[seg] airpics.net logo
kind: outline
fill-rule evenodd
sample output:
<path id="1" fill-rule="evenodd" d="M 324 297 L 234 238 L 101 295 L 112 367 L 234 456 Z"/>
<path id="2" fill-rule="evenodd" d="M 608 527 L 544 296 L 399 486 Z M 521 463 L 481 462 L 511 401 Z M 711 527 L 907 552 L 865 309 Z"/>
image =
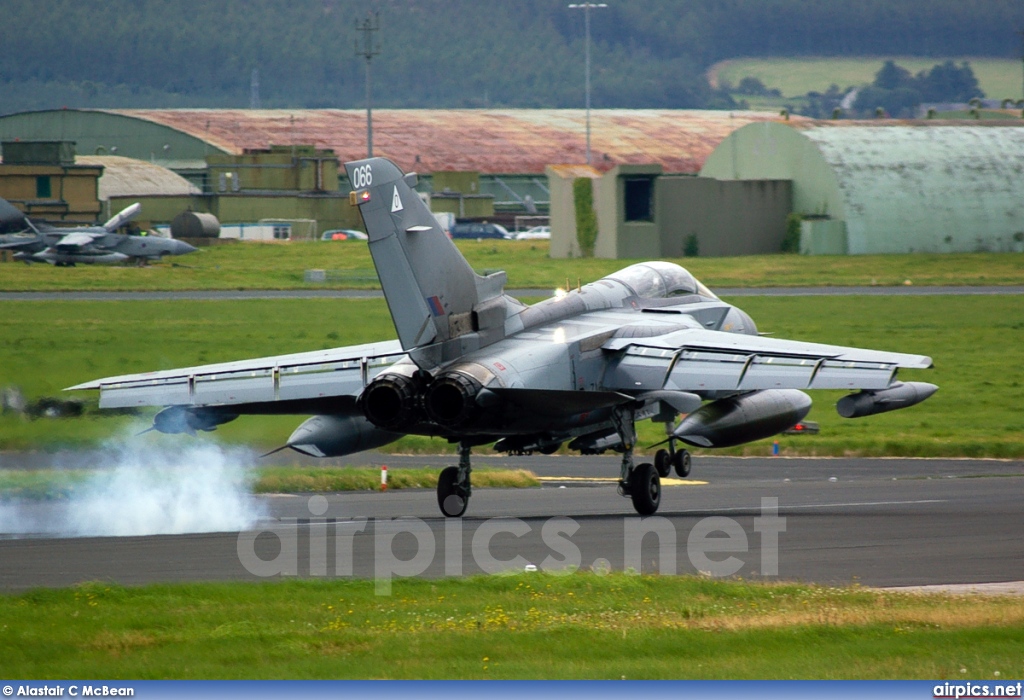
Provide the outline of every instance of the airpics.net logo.
<path id="1" fill-rule="evenodd" d="M 495 574 L 511 571 L 538 571 L 558 573 L 589 569 L 602 576 L 614 569 L 607 557 L 585 557 L 582 550 L 594 548 L 592 539 L 578 520 L 570 517 L 554 517 L 538 520 L 502 517 L 468 522 L 458 518 L 430 522 L 414 517 L 334 520 L 324 517 L 330 504 L 322 494 L 308 498 L 309 518 L 282 518 L 261 529 L 241 532 L 237 539 L 237 559 L 249 574 L 262 578 L 285 576 L 337 577 L 370 576 L 375 580 L 375 593 L 390 596 L 393 578 L 427 575 L 456 576 L 477 572 Z M 697 572 L 714 578 L 738 575 L 748 563 L 759 576 L 779 576 L 779 536 L 786 531 L 786 518 L 778 516 L 778 497 L 761 497 L 760 513 L 752 519 L 751 534 L 736 519 L 722 516 L 703 517 L 688 529 L 663 516 L 624 517 L 621 522 L 622 570 L 674 575 L 680 572 L 680 552 Z"/>

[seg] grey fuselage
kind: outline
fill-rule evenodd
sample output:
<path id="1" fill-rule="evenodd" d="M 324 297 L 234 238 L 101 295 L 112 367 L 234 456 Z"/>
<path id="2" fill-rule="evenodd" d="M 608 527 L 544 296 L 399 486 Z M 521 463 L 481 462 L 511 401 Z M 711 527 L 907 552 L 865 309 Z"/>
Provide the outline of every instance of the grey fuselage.
<path id="1" fill-rule="evenodd" d="M 679 265 L 657 262 L 634 265 L 593 283 L 527 307 L 504 296 L 505 318 L 501 326 L 463 335 L 445 344 L 458 344 L 458 358 L 440 364 L 429 380 L 419 369 L 415 350 L 410 358 L 385 371 L 378 380 L 400 375 L 412 382 L 429 382 L 429 386 L 421 387 L 423 412 L 410 406 L 407 417 L 390 427 L 404 432 L 462 438 L 471 434 L 481 442 L 527 433 L 542 441 L 558 441 L 611 428 L 611 408 L 625 397 L 662 390 L 665 380 L 664 359 L 646 377 L 632 366 L 629 372 L 619 372 L 620 355 L 606 351 L 615 340 L 659 336 L 690 327 L 757 335 L 752 319 L 740 310 L 718 299 Z M 650 399 L 637 415 L 646 418 L 657 412 L 657 399 Z M 368 393 L 364 406 L 371 417 L 382 421 Z M 509 402 L 501 392 L 515 389 L 515 399 Z M 533 401 L 529 389 L 542 390 Z M 486 346 L 469 350 L 476 343 Z"/>

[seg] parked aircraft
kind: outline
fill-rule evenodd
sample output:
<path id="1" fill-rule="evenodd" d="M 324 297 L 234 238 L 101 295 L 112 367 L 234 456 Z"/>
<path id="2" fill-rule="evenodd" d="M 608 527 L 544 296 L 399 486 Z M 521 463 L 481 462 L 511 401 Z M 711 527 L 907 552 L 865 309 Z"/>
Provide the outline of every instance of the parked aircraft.
<path id="1" fill-rule="evenodd" d="M 71 388 L 100 390 L 100 408 L 167 406 L 154 419 L 154 429 L 167 433 L 208 431 L 243 414 L 315 414 L 295 430 L 285 446 L 315 457 L 339 456 L 384 445 L 405 434 L 438 435 L 458 444 L 459 462 L 441 472 L 437 487 L 438 505 L 445 516 L 462 516 L 471 494 L 471 448 L 494 442 L 496 450 L 513 453 L 552 452 L 563 444 L 586 455 L 613 449 L 622 453 L 618 487 L 640 514 L 653 514 L 660 505 L 662 476 L 689 474 L 691 458 L 680 443 L 705 447 L 731 446 L 768 437 L 790 428 L 806 415 L 812 404 L 804 389 L 854 390 L 837 404 L 842 417 L 860 417 L 914 405 L 937 391 L 934 384 L 896 381 L 897 369 L 932 367 L 929 357 L 761 337 L 748 314 L 724 302 L 679 265 L 657 261 L 632 265 L 597 281 L 529 306 L 505 294 L 505 272 L 478 277 L 414 191 L 416 177 L 383 158 L 346 163 L 349 179 L 357 188 L 349 198 L 359 209 L 369 236 L 369 247 L 398 336 L 397 341 L 101 379 Z M 669 439 L 652 463 L 635 463 L 636 420 L 664 421 Z"/>
<path id="2" fill-rule="evenodd" d="M 141 205 L 136 203 L 124 209 L 102 226 L 60 228 L 34 223 L 7 201 L 0 199 L 0 224 L 5 230 L 18 232 L 0 235 L 0 249 L 16 250 L 14 258 L 28 263 L 45 262 L 60 266 L 72 266 L 78 263 L 118 263 L 134 259 L 140 261 L 159 259 L 166 255 L 183 255 L 197 250 L 183 241 L 157 236 L 117 234 L 117 230 L 135 218 L 141 210 Z"/>

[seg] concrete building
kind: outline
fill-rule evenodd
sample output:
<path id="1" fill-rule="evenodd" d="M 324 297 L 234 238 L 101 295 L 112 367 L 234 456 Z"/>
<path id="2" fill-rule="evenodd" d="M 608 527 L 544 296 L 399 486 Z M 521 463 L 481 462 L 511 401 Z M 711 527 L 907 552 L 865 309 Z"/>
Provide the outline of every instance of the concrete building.
<path id="1" fill-rule="evenodd" d="M 683 175 L 663 175 L 659 165 L 617 166 L 605 174 L 584 166 L 554 166 L 548 168 L 551 191 L 551 257 L 578 257 L 582 254 L 577 235 L 573 182 L 578 178 L 591 178 L 598 231 L 594 252 L 595 257 L 650 259 L 689 255 L 722 256 L 779 253 L 792 203 L 792 184 L 786 180 L 762 180 L 726 181 Z"/>
<path id="2" fill-rule="evenodd" d="M 95 223 L 101 212 L 98 182 L 104 171 L 104 165 L 96 163 L 76 163 L 74 143 L 63 141 L 11 141 L 0 143 L 3 159 L 0 165 L 0 195 L 31 217 L 48 221 L 79 225 Z"/>

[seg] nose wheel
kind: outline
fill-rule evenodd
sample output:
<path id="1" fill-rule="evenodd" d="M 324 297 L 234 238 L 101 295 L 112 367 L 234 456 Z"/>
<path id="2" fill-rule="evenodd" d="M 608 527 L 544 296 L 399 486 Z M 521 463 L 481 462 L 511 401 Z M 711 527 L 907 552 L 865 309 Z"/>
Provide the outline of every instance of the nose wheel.
<path id="1" fill-rule="evenodd" d="M 667 478 L 673 470 L 679 478 L 686 478 L 690 474 L 692 461 L 690 453 L 685 449 L 676 449 L 673 433 L 673 422 L 666 422 L 666 431 L 668 435 L 669 450 L 661 449 L 656 452 L 654 464 L 660 477 Z"/>

